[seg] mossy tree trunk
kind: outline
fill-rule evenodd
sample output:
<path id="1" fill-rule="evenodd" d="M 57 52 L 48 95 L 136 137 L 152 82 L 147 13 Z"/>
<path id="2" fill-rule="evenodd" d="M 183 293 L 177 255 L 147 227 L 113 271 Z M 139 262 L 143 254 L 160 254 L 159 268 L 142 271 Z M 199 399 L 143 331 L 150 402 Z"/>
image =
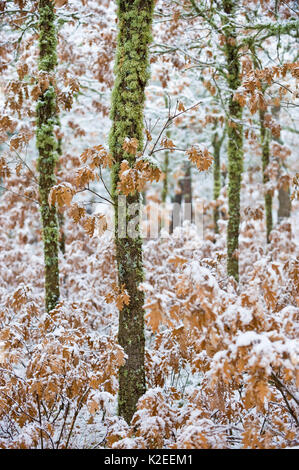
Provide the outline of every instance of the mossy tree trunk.
<path id="1" fill-rule="evenodd" d="M 57 43 L 57 35 L 55 26 L 54 3 L 50 0 L 39 0 L 39 56 L 38 63 L 39 71 L 45 73 L 49 79 L 49 85 L 47 89 L 43 91 L 38 101 L 36 111 L 37 115 L 36 122 L 36 138 L 38 153 L 39 189 L 44 250 L 45 278 L 45 302 L 46 310 L 49 311 L 53 309 L 59 300 L 59 277 L 58 254 L 58 245 L 59 231 L 56 210 L 55 206 L 50 207 L 48 203 L 48 198 L 51 188 L 56 183 L 55 170 L 57 159 L 57 143 L 54 132 L 54 127 L 56 123 L 56 98 L 54 84 L 54 71 L 57 61 L 56 49 Z"/>
<path id="2" fill-rule="evenodd" d="M 260 135 L 262 151 L 262 160 L 263 178 L 263 182 L 265 186 L 269 181 L 269 177 L 267 172 L 268 166 L 270 159 L 270 130 L 266 129 L 264 124 L 265 112 L 262 110 L 259 111 L 260 129 Z M 270 234 L 272 230 L 273 225 L 272 214 L 272 196 L 270 192 L 265 191 L 264 199 L 265 203 L 266 232 L 267 244 L 270 240 Z"/>
<path id="3" fill-rule="evenodd" d="M 126 364 L 120 369 L 119 378 L 118 413 L 129 423 L 136 409 L 137 401 L 145 391 L 144 350 L 144 294 L 139 289 L 139 284 L 143 279 L 142 242 L 139 232 L 139 225 L 135 219 L 139 217 L 140 207 L 140 196 L 138 192 L 127 197 L 126 202 L 121 203 L 116 187 L 119 180 L 119 171 L 121 162 L 125 159 L 133 166 L 136 156 L 124 151 L 123 146 L 125 137 L 138 139 L 138 151 L 142 151 L 143 143 L 143 116 L 145 97 L 145 88 L 149 75 L 148 47 L 151 41 L 151 28 L 154 4 L 154 0 L 118 0 L 118 33 L 115 72 L 116 78 L 112 98 L 112 105 L 111 112 L 112 126 L 109 140 L 110 150 L 116 162 L 112 174 L 112 191 L 115 214 L 115 233 L 116 257 L 119 285 L 124 286 L 130 297 L 130 302 L 120 310 L 118 340 L 127 355 Z M 119 211 L 125 211 L 126 225 L 134 224 L 137 236 L 131 236 L 127 233 L 122 237 L 118 231 L 119 221 Z M 136 208 L 133 215 L 128 209 L 134 204 Z"/>
<path id="4" fill-rule="evenodd" d="M 224 49 L 226 58 L 227 80 L 228 86 L 231 92 L 229 99 L 229 119 L 227 125 L 227 130 L 228 146 L 227 150 L 228 156 L 228 201 L 229 217 L 227 231 L 227 273 L 238 281 L 239 277 L 239 264 L 238 257 L 239 237 L 240 215 L 240 198 L 241 180 L 243 168 L 243 129 L 241 121 L 242 119 L 242 108 L 238 102 L 234 100 L 234 91 L 241 85 L 240 74 L 239 52 L 237 42 L 237 36 L 233 21 L 229 20 L 234 18 L 235 8 L 238 2 L 231 0 L 223 0 L 223 8 L 226 15 L 223 26 L 223 31 L 225 38 L 225 42 Z"/>
<path id="5" fill-rule="evenodd" d="M 220 154 L 221 148 L 225 135 L 225 129 L 221 138 L 220 139 L 215 127 L 215 132 L 212 139 L 213 155 L 214 159 L 213 174 L 213 194 L 214 200 L 216 204 L 213 213 L 214 229 L 216 234 L 220 233 L 219 232 L 218 222 L 220 215 L 219 208 L 216 202 L 220 195 L 221 187 L 222 186 L 221 181 L 221 175 Z"/>
<path id="6" fill-rule="evenodd" d="M 214 227 L 215 233 L 219 233 L 218 221 L 219 219 L 219 208 L 217 205 L 217 200 L 220 194 L 221 186 L 221 182 L 220 159 L 220 148 L 218 136 L 219 135 L 215 134 L 212 141 L 214 161 L 213 174 L 214 179 L 213 184 L 213 192 L 214 200 L 216 204 L 213 211 L 213 215 Z"/>
<path id="7" fill-rule="evenodd" d="M 269 176 L 267 172 L 270 159 L 270 130 L 265 127 L 265 110 L 260 108 L 259 113 L 260 135 L 260 141 L 262 152 L 262 161 L 263 183 L 265 186 L 269 181 Z M 266 232 L 266 239 L 268 244 L 270 241 L 270 234 L 272 230 L 273 226 L 272 213 L 272 197 L 271 193 L 267 192 L 264 186 L 265 195 L 264 193 L 265 210 Z M 259 69 L 259 63 L 257 59 L 256 52 L 253 44 L 251 47 L 253 62 L 255 69 Z M 267 87 L 263 87 L 263 93 L 265 93 Z"/>

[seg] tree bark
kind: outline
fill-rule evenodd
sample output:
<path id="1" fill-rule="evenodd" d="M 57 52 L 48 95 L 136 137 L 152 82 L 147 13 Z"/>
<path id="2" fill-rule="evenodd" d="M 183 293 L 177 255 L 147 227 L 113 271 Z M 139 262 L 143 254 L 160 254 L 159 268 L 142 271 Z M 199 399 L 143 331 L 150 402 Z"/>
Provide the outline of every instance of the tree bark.
<path id="1" fill-rule="evenodd" d="M 239 277 L 239 263 L 238 259 L 239 237 L 240 215 L 240 196 L 241 180 L 243 168 L 243 129 L 241 121 L 242 119 L 242 108 L 240 104 L 234 100 L 234 91 L 241 85 L 240 74 L 239 52 L 237 44 L 237 36 L 235 28 L 228 16 L 224 20 L 223 31 L 225 38 L 225 44 L 224 48 L 226 57 L 227 81 L 231 93 L 229 99 L 229 121 L 227 124 L 228 148 L 228 199 L 229 217 L 227 231 L 227 273 L 238 281 Z M 223 4 L 224 12 L 232 17 L 235 11 L 236 2 L 232 0 L 223 0 Z"/>
<path id="2" fill-rule="evenodd" d="M 171 235 L 173 233 L 175 228 L 179 226 L 180 226 L 181 220 L 181 210 L 182 202 L 181 181 L 179 181 L 179 184 L 180 188 L 179 192 L 175 192 L 174 196 L 172 198 L 172 211 L 170 225 L 169 231 Z"/>
<path id="3" fill-rule="evenodd" d="M 56 99 L 53 74 L 57 63 L 56 47 L 57 45 L 57 35 L 54 23 L 55 19 L 54 10 L 54 3 L 50 0 L 39 0 L 39 53 L 38 66 L 40 72 L 44 72 L 49 80 L 49 85 L 47 89 L 43 91 L 38 100 L 36 111 L 37 115 L 36 130 L 36 138 L 38 153 L 39 189 L 44 250 L 45 278 L 45 306 L 47 311 L 52 310 L 56 305 L 59 299 L 59 277 L 58 254 L 58 246 L 59 232 L 56 209 L 54 206 L 49 207 L 48 198 L 52 186 L 56 184 L 55 170 L 57 159 L 57 143 L 54 132 L 54 127 L 56 123 Z"/>
<path id="4" fill-rule="evenodd" d="M 289 218 L 291 215 L 291 205 L 290 192 L 290 188 L 288 187 L 286 188 L 282 186 L 279 188 L 278 195 L 279 206 L 278 211 L 278 223 L 281 223 L 285 218 Z"/>
<path id="5" fill-rule="evenodd" d="M 164 156 L 163 172 L 164 174 L 163 184 L 162 193 L 162 203 L 165 203 L 168 195 L 169 187 L 169 152 L 170 151 L 166 150 Z M 167 131 L 166 134 L 167 138 L 170 138 L 170 131 Z"/>
<path id="6" fill-rule="evenodd" d="M 278 190 L 278 202 L 279 204 L 277 216 L 277 220 L 278 224 L 282 222 L 284 218 L 289 218 L 291 215 L 291 207 L 290 190 L 289 186 L 285 187 L 286 186 L 281 186 Z M 272 115 L 278 120 L 280 111 L 280 106 L 272 107 Z M 278 179 L 281 175 L 281 171 L 284 166 L 283 162 L 279 161 L 279 166 Z M 276 141 L 279 142 L 279 138 L 275 138 Z"/>
<path id="7" fill-rule="evenodd" d="M 184 200 L 185 203 L 192 204 L 192 185 L 191 166 L 190 161 L 188 161 L 184 163 L 184 177 L 183 177 L 181 182 L 182 188 L 182 196 Z"/>
<path id="8" fill-rule="evenodd" d="M 136 192 L 126 198 L 126 202 L 120 200 L 117 190 L 117 185 L 119 181 L 119 171 L 121 162 L 126 159 L 130 165 L 134 164 L 136 156 L 126 152 L 123 147 L 125 137 L 138 139 L 138 151 L 142 151 L 143 143 L 143 114 L 145 98 L 145 88 L 149 75 L 148 47 L 151 41 L 151 29 L 154 4 L 154 0 L 118 0 L 118 33 L 115 72 L 116 78 L 112 98 L 112 105 L 111 112 L 112 126 L 109 139 L 110 149 L 115 161 L 112 173 L 112 192 L 115 211 L 115 235 L 116 259 L 119 285 L 124 286 L 130 297 L 130 302 L 121 309 L 119 316 L 119 323 L 118 340 L 127 355 L 126 364 L 120 368 L 119 379 L 118 414 L 123 417 L 129 423 L 136 409 L 137 401 L 145 391 L 144 348 L 144 294 L 139 289 L 139 285 L 143 278 L 142 241 L 139 232 L 139 224 L 136 220 L 140 214 L 140 193 Z M 138 236 L 132 237 L 127 233 L 122 237 L 118 231 L 119 219 L 119 211 L 125 212 L 126 227 L 135 220 L 135 228 Z M 128 209 L 133 203 L 136 208 L 133 215 Z"/>
<path id="9" fill-rule="evenodd" d="M 213 173 L 213 194 L 214 200 L 216 204 L 213 213 L 214 229 L 216 234 L 220 233 L 219 232 L 218 222 L 220 215 L 219 208 L 216 201 L 219 197 L 221 189 L 222 184 L 221 183 L 221 173 L 220 156 L 220 152 L 221 148 L 225 135 L 225 129 L 221 138 L 219 140 L 219 136 L 216 130 L 217 122 L 214 128 L 215 132 L 213 136 L 212 143 L 214 160 Z"/>
<path id="10" fill-rule="evenodd" d="M 270 139 L 269 130 L 266 129 L 264 123 L 265 112 L 262 110 L 259 111 L 260 127 L 260 135 L 262 151 L 262 159 L 263 181 L 264 185 L 269 182 L 269 177 L 267 173 L 267 170 L 270 159 Z M 267 243 L 271 242 L 270 241 L 270 234 L 272 230 L 273 226 L 272 213 L 272 196 L 269 192 L 265 192 L 264 198 L 265 204 L 266 231 L 266 235 Z"/>

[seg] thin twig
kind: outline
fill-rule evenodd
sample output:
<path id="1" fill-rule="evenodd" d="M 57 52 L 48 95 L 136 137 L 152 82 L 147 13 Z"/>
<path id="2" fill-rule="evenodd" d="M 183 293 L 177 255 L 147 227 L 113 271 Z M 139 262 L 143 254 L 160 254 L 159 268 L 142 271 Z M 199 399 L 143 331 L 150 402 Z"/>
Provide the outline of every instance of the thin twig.
<path id="1" fill-rule="evenodd" d="M 70 407 L 70 403 L 68 400 L 66 407 L 66 409 L 64 415 L 64 420 L 61 428 L 59 437 L 56 443 L 56 447 L 58 450 L 60 442 L 62 437 L 66 422 Z M 60 414 L 60 411 L 59 412 Z"/>
<path id="2" fill-rule="evenodd" d="M 39 202 L 24 195 L 22 195 L 11 190 L 4 186 L 0 185 L 0 188 L 10 192 L 15 195 L 19 197 L 21 197 L 31 201 L 38 205 L 40 205 L 40 203 Z"/>
<path id="3" fill-rule="evenodd" d="M 74 426 L 78 415 L 80 411 L 85 397 L 88 393 L 90 391 L 90 387 L 88 387 L 81 397 L 74 414 L 70 429 L 67 439 L 65 447 L 67 450 L 69 442 L 69 441 L 71 437 Z"/>
<path id="4" fill-rule="evenodd" d="M 88 187 L 83 189 L 87 191 L 88 191 L 100 198 L 104 200 L 113 205 L 116 205 L 113 202 L 103 196 L 99 195 L 99 194 L 92 190 Z"/>
<path id="5" fill-rule="evenodd" d="M 44 448 L 43 444 L 43 440 L 42 425 L 42 421 L 41 412 L 40 403 L 38 395 L 38 393 L 36 393 L 36 397 L 38 408 L 38 412 L 40 427 L 40 435 L 41 445 L 41 449 L 43 449 Z"/>

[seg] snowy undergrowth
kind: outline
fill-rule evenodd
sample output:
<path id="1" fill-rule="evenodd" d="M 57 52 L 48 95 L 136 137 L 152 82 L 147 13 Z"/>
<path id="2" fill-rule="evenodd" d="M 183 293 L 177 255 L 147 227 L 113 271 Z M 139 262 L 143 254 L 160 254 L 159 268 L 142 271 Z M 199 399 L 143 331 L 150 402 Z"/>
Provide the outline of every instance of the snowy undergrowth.
<path id="1" fill-rule="evenodd" d="M 240 240 L 240 285 L 227 278 L 225 266 L 225 220 L 220 222 L 221 232 L 215 239 L 207 229 L 203 240 L 194 226 L 187 224 L 168 237 L 144 241 L 145 280 L 142 286 L 146 294 L 146 357 L 147 393 L 140 399 L 137 411 L 130 426 L 117 416 L 117 370 L 126 358 L 117 343 L 117 310 L 115 302 L 106 303 L 107 294 L 112 291 L 115 280 L 112 240 L 108 233 L 88 240 L 84 230 L 65 219 L 66 253 L 60 254 L 62 301 L 50 316 L 43 312 L 42 255 L 37 211 L 33 211 L 20 227 L 2 212 L 1 221 L 3 228 L 0 255 L 10 266 L 1 276 L 1 398 L 1 421 L 0 434 L 2 447 L 32 447 L 195 448 L 263 448 L 292 447 L 298 443 L 298 395 L 296 391 L 296 376 L 298 382 L 298 282 L 299 278 L 298 243 L 288 221 L 273 230 L 271 244 L 267 247 L 264 240 L 263 218 L 244 215 Z M 10 198 L 6 194 L 6 203 L 9 208 Z M 20 203 L 19 212 L 26 208 Z"/>

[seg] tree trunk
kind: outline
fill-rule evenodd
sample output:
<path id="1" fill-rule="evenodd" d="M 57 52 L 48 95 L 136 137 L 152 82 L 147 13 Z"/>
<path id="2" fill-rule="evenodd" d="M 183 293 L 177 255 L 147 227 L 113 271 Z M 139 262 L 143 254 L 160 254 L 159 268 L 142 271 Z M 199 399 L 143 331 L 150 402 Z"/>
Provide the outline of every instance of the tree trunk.
<path id="1" fill-rule="evenodd" d="M 164 174 L 163 184 L 162 195 L 162 203 L 165 203 L 168 195 L 169 187 L 169 152 L 170 151 L 166 150 L 164 156 L 163 172 Z M 170 131 L 167 131 L 166 134 L 167 138 L 170 138 Z"/>
<path id="2" fill-rule="evenodd" d="M 115 214 L 115 234 L 116 256 L 119 286 L 124 286 L 130 297 L 130 302 L 121 309 L 119 316 L 119 323 L 118 340 L 127 355 L 126 364 L 120 369 L 119 379 L 118 414 L 123 417 L 129 423 L 136 409 L 137 401 L 145 391 L 144 348 L 144 293 L 137 288 L 143 279 L 142 242 L 139 232 L 139 223 L 135 221 L 140 214 L 140 193 L 136 192 L 126 198 L 126 202 L 117 194 L 117 185 L 119 181 L 119 171 L 121 162 L 126 159 L 130 165 L 134 164 L 136 156 L 126 152 L 123 147 L 125 137 L 138 139 L 138 151 L 142 151 L 143 143 L 143 113 L 145 98 L 145 88 L 149 75 L 148 47 L 151 41 L 151 28 L 154 4 L 154 0 L 118 0 L 118 34 L 115 70 L 116 78 L 112 98 L 112 107 L 111 112 L 112 126 L 109 139 L 110 149 L 115 161 L 112 173 L 112 191 Z M 134 223 L 137 235 L 133 237 L 127 233 L 122 237 L 118 230 L 119 220 L 119 211 L 124 211 L 126 224 Z M 133 216 L 127 209 L 134 203 L 136 211 Z"/>
<path id="3" fill-rule="evenodd" d="M 227 124 L 228 146 L 228 199 L 229 217 L 227 231 L 227 273 L 238 281 L 239 275 L 238 249 L 239 245 L 240 209 L 240 196 L 241 180 L 243 168 L 243 130 L 241 121 L 242 117 L 242 108 L 238 102 L 233 99 L 234 91 L 241 85 L 240 74 L 239 52 L 236 39 L 237 35 L 233 24 L 227 17 L 224 20 L 223 32 L 225 36 L 225 44 L 224 48 L 226 57 L 227 81 L 231 94 L 229 100 L 229 121 Z M 228 15 L 234 15 L 235 7 L 237 2 L 230 0 L 223 0 L 224 12 Z"/>
<path id="4" fill-rule="evenodd" d="M 182 196 L 184 203 L 184 208 L 183 221 L 187 220 L 191 222 L 193 222 L 193 217 L 192 194 L 192 182 L 191 165 L 190 161 L 188 161 L 184 163 L 184 176 L 182 179 L 181 184 L 182 192 Z"/>
<path id="5" fill-rule="evenodd" d="M 279 204 L 277 216 L 277 220 L 278 224 L 282 222 L 285 218 L 289 218 L 291 215 L 291 204 L 290 189 L 289 185 L 281 185 L 278 190 L 278 202 Z M 280 178 L 282 171 L 285 166 L 284 162 L 279 162 L 279 167 L 278 178 Z"/>
<path id="6" fill-rule="evenodd" d="M 185 220 L 193 221 L 192 196 L 192 187 L 191 170 L 191 166 L 190 162 L 185 162 L 183 166 L 184 176 L 179 178 L 177 185 L 178 186 L 177 191 L 172 198 L 172 215 L 169 232 L 170 231 L 171 235 L 176 227 L 181 226 L 182 221 Z M 182 214 L 182 205 L 184 208 L 184 214 Z"/>
<path id="7" fill-rule="evenodd" d="M 291 204 L 290 193 L 290 189 L 289 187 L 285 188 L 283 186 L 279 188 L 278 199 L 279 203 L 278 214 L 278 223 L 282 222 L 284 218 L 289 218 L 291 215 Z"/>
<path id="8" fill-rule="evenodd" d="M 220 216 L 219 209 L 216 202 L 219 197 L 221 189 L 221 175 L 220 156 L 220 152 L 221 148 L 225 135 L 225 130 L 220 140 L 218 134 L 215 129 L 215 133 L 214 133 L 212 141 L 214 161 L 213 174 L 213 194 L 214 200 L 216 204 L 213 213 L 214 229 L 216 234 L 220 233 L 219 232 L 218 221 Z"/>
<path id="9" fill-rule="evenodd" d="M 55 170 L 57 159 L 57 144 L 54 132 L 54 127 L 56 123 L 56 99 L 53 74 L 57 61 L 56 51 L 57 37 L 55 26 L 54 3 L 50 0 L 40 0 L 39 5 L 39 55 L 38 64 L 40 72 L 44 72 L 49 78 L 49 86 L 40 96 L 37 105 L 36 139 L 38 152 L 39 189 L 44 250 L 45 278 L 45 302 L 46 310 L 49 311 L 53 309 L 59 300 L 59 277 L 58 254 L 58 246 L 59 232 L 56 209 L 54 206 L 49 207 L 48 198 L 51 188 L 56 183 Z"/>
<path id="10" fill-rule="evenodd" d="M 171 235 L 173 233 L 175 228 L 181 225 L 181 215 L 182 197 L 181 188 L 180 191 L 179 192 L 175 192 L 174 196 L 172 198 L 172 211 L 170 225 L 169 231 Z M 181 185 L 179 180 L 179 186 L 181 187 Z"/>
<path id="11" fill-rule="evenodd" d="M 267 169 L 270 159 L 270 141 L 269 130 L 265 129 L 264 122 L 265 112 L 262 110 L 259 111 L 260 127 L 260 133 L 262 152 L 262 161 L 263 177 L 263 181 L 264 185 L 269 182 L 269 177 L 267 173 Z M 273 227 L 272 212 L 272 196 L 269 192 L 265 192 L 264 201 L 265 199 L 265 207 L 266 229 L 266 235 L 267 243 L 271 242 L 269 238 Z"/>
<path id="12" fill-rule="evenodd" d="M 191 166 L 190 161 L 186 161 L 183 166 L 184 170 L 184 176 L 181 181 L 182 192 L 182 196 L 184 200 L 185 204 L 186 203 L 192 204 L 192 185 L 191 170 Z"/>
<path id="13" fill-rule="evenodd" d="M 285 187 L 284 185 L 278 188 L 278 201 L 279 205 L 278 209 L 277 220 L 278 224 L 282 222 L 284 218 L 289 218 L 291 215 L 291 207 L 290 190 L 289 186 Z M 273 116 L 277 119 L 279 118 L 280 110 L 280 106 L 272 106 L 272 112 Z M 279 161 L 279 166 L 278 179 L 281 175 L 281 170 L 284 166 L 283 162 Z M 279 138 L 274 138 L 275 141 L 279 142 Z"/>

